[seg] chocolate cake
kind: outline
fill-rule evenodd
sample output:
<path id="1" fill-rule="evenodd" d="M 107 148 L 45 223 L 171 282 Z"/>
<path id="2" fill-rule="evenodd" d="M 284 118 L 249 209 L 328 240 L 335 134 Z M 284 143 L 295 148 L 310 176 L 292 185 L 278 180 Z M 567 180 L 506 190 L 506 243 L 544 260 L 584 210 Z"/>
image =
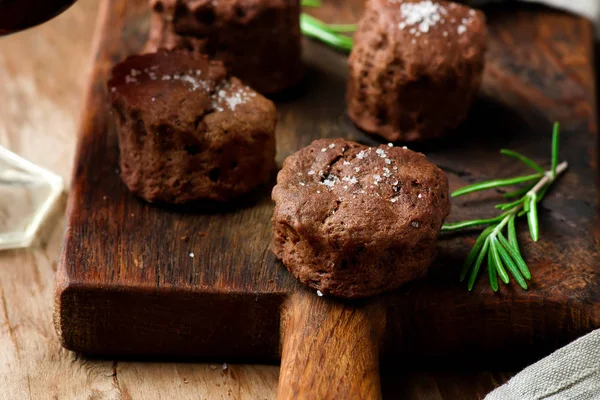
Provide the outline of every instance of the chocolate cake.
<path id="1" fill-rule="evenodd" d="M 389 144 L 374 148 L 341 139 L 320 139 L 286 159 L 272 194 L 275 205 L 273 220 L 274 237 L 273 252 L 299 280 L 324 294 L 351 298 L 369 296 L 394 289 L 406 282 L 425 274 L 436 253 L 435 244 L 443 222 L 450 211 L 447 176 L 422 154 Z"/>
<path id="2" fill-rule="evenodd" d="M 161 49 L 177 49 L 184 48 L 208 54 L 211 58 L 221 60 L 232 73 L 259 92 L 267 94 L 277 92 L 295 85 L 302 77 L 301 44 L 301 35 L 299 23 L 300 4 L 298 0 L 149 0 L 153 11 L 150 38 L 145 50 L 151 52 Z"/>
<path id="3" fill-rule="evenodd" d="M 131 191 L 150 202 L 184 203 L 196 200 L 226 201 L 245 193 L 268 181 L 274 168 L 276 111 L 274 104 L 227 73 L 221 62 L 211 61 L 206 57 L 185 52 L 161 53 L 130 57 L 113 67 L 112 78 L 108 84 L 118 131 L 122 179 Z"/>
<path id="4" fill-rule="evenodd" d="M 354 38 L 354 46 L 349 59 L 350 70 L 347 91 L 347 109 L 350 117 L 358 127 L 391 141 L 413 141 L 441 137 L 456 128 L 465 119 L 481 83 L 485 57 L 487 32 L 483 13 L 466 6 L 444 1 L 416 0 L 367 0 L 366 9 Z"/>

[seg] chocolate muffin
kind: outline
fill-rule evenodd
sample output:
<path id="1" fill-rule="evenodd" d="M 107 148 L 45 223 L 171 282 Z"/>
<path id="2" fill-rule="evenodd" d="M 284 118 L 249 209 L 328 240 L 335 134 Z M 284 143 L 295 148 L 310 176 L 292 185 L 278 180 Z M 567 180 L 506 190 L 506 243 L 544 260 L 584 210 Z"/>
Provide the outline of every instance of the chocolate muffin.
<path id="1" fill-rule="evenodd" d="M 221 62 L 209 61 L 207 57 L 184 52 L 162 53 L 132 56 L 113 68 L 112 77 L 108 84 L 118 131 L 122 179 L 131 191 L 150 202 L 184 203 L 196 200 L 226 201 L 245 193 L 268 181 L 274 168 L 276 112 L 275 105 L 227 73 Z"/>
<path id="2" fill-rule="evenodd" d="M 303 283 L 326 294 L 350 298 L 369 296 L 394 289 L 406 282 L 424 275 L 436 253 L 435 244 L 443 222 L 450 211 L 447 176 L 422 154 L 388 144 L 373 149 L 351 141 L 322 139 L 286 158 L 272 194 L 275 206 L 272 222 L 274 231 L 273 251 L 288 269 Z"/>
<path id="3" fill-rule="evenodd" d="M 366 9 L 354 38 L 354 46 L 348 62 L 350 70 L 347 91 L 347 107 L 349 116 L 359 128 L 392 141 L 413 141 L 441 137 L 455 128 L 464 120 L 481 84 L 486 48 L 487 32 L 483 13 L 462 5 L 444 1 L 435 2 L 428 0 L 367 0 Z"/>
<path id="4" fill-rule="evenodd" d="M 270 94 L 290 87 L 298 83 L 302 75 L 301 46 L 301 35 L 299 21 L 300 5 L 298 0 L 149 0 L 153 13 L 150 38 L 145 50 L 152 52 L 161 49 L 176 49 L 185 48 L 208 54 L 211 58 L 221 60 L 232 73 L 261 93 Z"/>

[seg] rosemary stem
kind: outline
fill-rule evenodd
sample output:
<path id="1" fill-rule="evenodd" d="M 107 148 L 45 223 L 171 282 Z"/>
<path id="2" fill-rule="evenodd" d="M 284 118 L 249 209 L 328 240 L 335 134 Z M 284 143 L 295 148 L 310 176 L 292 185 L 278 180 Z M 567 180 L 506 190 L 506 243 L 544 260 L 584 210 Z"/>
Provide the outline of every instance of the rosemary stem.
<path id="1" fill-rule="evenodd" d="M 568 162 L 566 161 L 561 162 L 556 168 L 556 174 L 553 176 L 552 170 L 545 172 L 544 176 L 533 188 L 529 190 L 527 194 L 538 194 L 541 189 L 548 183 L 553 181 L 568 168 Z"/>
<path id="2" fill-rule="evenodd" d="M 526 196 L 533 195 L 537 195 L 547 184 L 552 182 L 556 180 L 568 167 L 568 161 L 564 161 L 556 167 L 556 173 L 553 177 L 552 170 L 545 172 L 543 177 L 527 192 Z M 521 202 L 508 211 L 507 210 L 506 215 L 498 225 L 494 229 L 490 235 L 491 237 L 495 237 L 504 228 L 511 218 L 518 214 L 518 213 L 524 206 L 525 202 Z"/>

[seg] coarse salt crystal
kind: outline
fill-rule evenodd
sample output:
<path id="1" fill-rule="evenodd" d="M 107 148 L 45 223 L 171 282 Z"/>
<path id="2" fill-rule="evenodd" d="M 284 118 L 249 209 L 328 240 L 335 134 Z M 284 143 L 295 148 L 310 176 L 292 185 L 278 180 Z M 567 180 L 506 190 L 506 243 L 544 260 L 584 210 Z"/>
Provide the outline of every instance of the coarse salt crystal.
<path id="1" fill-rule="evenodd" d="M 335 143 L 334 145 L 333 143 L 328 146 L 330 148 L 334 148 L 335 147 Z"/>
<path id="2" fill-rule="evenodd" d="M 388 147 L 393 147 L 393 143 L 389 142 L 391 143 L 388 143 Z"/>
<path id="3" fill-rule="evenodd" d="M 383 161 L 385 161 L 385 163 L 389 165 L 390 163 L 391 165 L 391 160 L 387 158 Z"/>
<path id="4" fill-rule="evenodd" d="M 327 148 L 323 148 L 322 147 L 321 152 L 326 152 L 327 150 Z"/>
<path id="5" fill-rule="evenodd" d="M 467 29 L 465 25 L 460 25 L 457 29 L 458 34 L 461 35 L 467 31 Z"/>
<path id="6" fill-rule="evenodd" d="M 356 177 L 348 177 L 346 176 L 342 178 L 343 181 L 348 182 L 351 184 L 356 184 L 358 181 Z"/>
<path id="7" fill-rule="evenodd" d="M 360 159 L 364 159 L 366 156 L 366 152 L 363 150 L 361 150 L 357 155 L 356 157 Z"/>
<path id="8" fill-rule="evenodd" d="M 398 24 L 399 29 L 403 29 L 407 26 L 416 26 L 419 32 L 417 32 L 415 28 L 410 28 L 410 33 L 419 36 L 421 32 L 425 33 L 429 32 L 431 27 L 435 26 L 442 19 L 442 15 L 446 15 L 447 13 L 446 9 L 442 5 L 435 3 L 430 0 L 422 0 L 424 1 L 409 3 L 403 3 L 400 7 L 400 13 L 403 19 L 403 21 Z"/>
<path id="9" fill-rule="evenodd" d="M 309 175 L 313 175 L 316 173 L 312 170 L 309 170 L 307 174 Z"/>
<path id="10" fill-rule="evenodd" d="M 397 202 L 399 197 L 397 196 L 392 198 L 389 200 L 393 203 Z"/>
<path id="11" fill-rule="evenodd" d="M 345 160 L 344 162 L 343 160 L 343 165 L 350 165 L 351 163 Z"/>
<path id="12" fill-rule="evenodd" d="M 356 167 L 354 168 L 355 172 L 360 172 L 360 167 Z"/>
<path id="13" fill-rule="evenodd" d="M 319 290 L 316 291 L 316 292 L 319 297 L 322 297 L 323 295 L 323 293 Z"/>
<path id="14" fill-rule="evenodd" d="M 305 186 L 305 183 L 304 182 L 300 182 L 299 183 L 301 186 Z"/>
<path id="15" fill-rule="evenodd" d="M 189 257 L 194 258 L 195 256 L 193 252 L 191 252 L 190 254 L 189 252 Z"/>
<path id="16" fill-rule="evenodd" d="M 420 223 L 416 221 L 414 221 L 410 224 L 414 227 L 417 228 L 420 226 Z"/>
<path id="17" fill-rule="evenodd" d="M 418 197 L 419 199 L 422 198 L 422 194 L 419 194 Z"/>
<path id="18" fill-rule="evenodd" d="M 337 176 L 329 174 L 326 178 L 321 184 L 327 186 L 331 188 L 332 187 L 336 184 L 335 183 L 339 181 L 339 179 Z"/>

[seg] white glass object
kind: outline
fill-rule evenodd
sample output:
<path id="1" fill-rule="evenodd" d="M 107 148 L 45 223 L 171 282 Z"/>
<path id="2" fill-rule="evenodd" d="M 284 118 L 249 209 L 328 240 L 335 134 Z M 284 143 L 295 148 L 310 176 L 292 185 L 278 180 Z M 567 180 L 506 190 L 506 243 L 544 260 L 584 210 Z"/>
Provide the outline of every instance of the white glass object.
<path id="1" fill-rule="evenodd" d="M 61 177 L 53 173 L 35 165 L 19 156 L 0 146 L 0 250 L 22 248 L 30 246 L 37 232 L 63 191 L 63 181 Z"/>

